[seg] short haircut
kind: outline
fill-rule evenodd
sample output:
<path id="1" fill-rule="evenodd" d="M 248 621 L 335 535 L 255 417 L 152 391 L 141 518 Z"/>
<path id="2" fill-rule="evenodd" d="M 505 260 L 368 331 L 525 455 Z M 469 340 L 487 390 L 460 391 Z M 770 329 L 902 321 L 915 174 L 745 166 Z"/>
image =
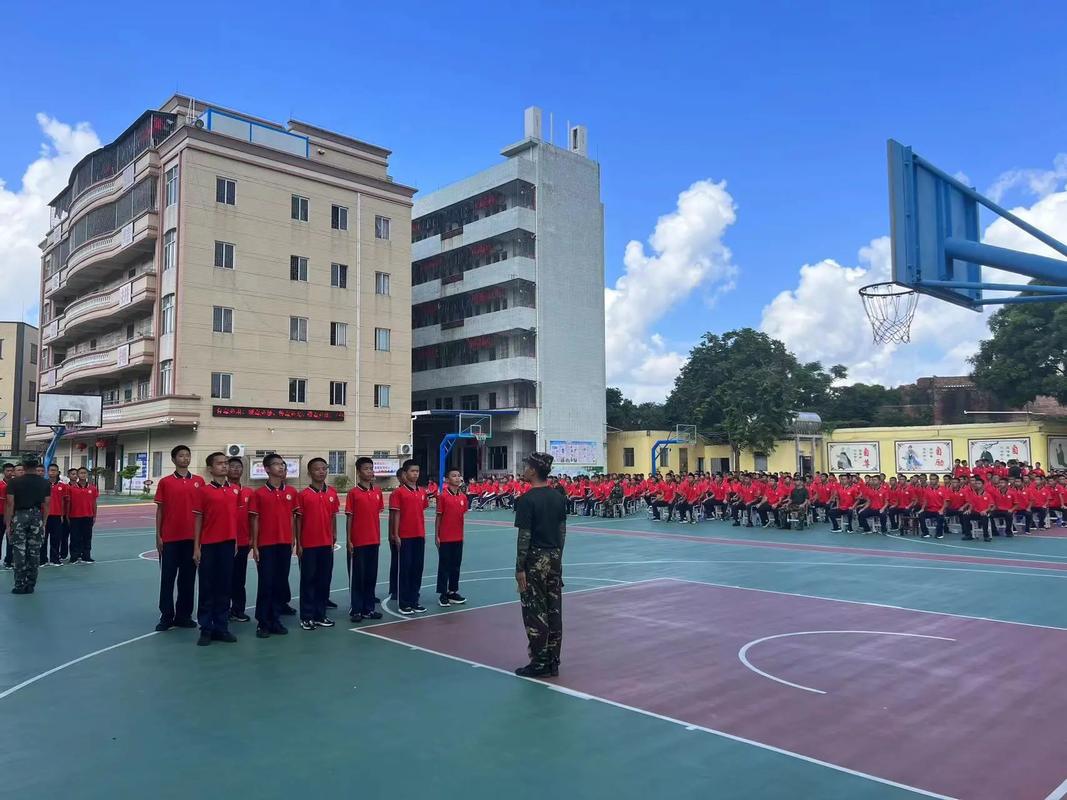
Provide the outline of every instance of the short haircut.
<path id="1" fill-rule="evenodd" d="M 462 473 L 460 469 L 456 468 L 451 468 L 446 471 L 446 478 L 453 473 L 458 473 L 462 478 Z M 503 481 L 502 477 L 500 480 Z"/>
<path id="2" fill-rule="evenodd" d="M 41 464 L 35 456 L 26 456 L 22 461 L 22 466 L 26 469 L 35 469 Z"/>
<path id="3" fill-rule="evenodd" d="M 234 457 L 228 458 L 228 464 L 233 464 L 235 463 L 241 465 L 243 468 L 243 460 L 239 457 Z"/>
<path id="4" fill-rule="evenodd" d="M 76 473 L 79 469 L 75 467 L 70 467 L 72 468 L 68 468 L 67 472 L 68 474 L 72 472 Z"/>
<path id="5" fill-rule="evenodd" d="M 309 471 L 313 464 L 320 463 L 324 464 L 328 466 L 328 462 L 324 459 L 320 457 L 315 457 L 308 461 L 307 466 Z"/>
<path id="6" fill-rule="evenodd" d="M 414 467 L 418 467 L 419 466 L 418 462 L 412 459 L 409 459 L 404 461 L 400 469 L 405 472 Z"/>
<path id="7" fill-rule="evenodd" d="M 226 454 L 220 451 L 215 451 L 210 454 L 206 457 L 205 462 L 207 467 L 211 467 L 214 461 L 217 457 L 221 457 L 226 458 Z"/>
<path id="8" fill-rule="evenodd" d="M 85 466 L 81 466 L 76 470 L 80 473 L 81 471 L 85 471 L 88 473 L 89 469 Z"/>
<path id="9" fill-rule="evenodd" d="M 271 453 L 263 458 L 262 463 L 265 468 L 269 468 L 274 462 L 279 460 L 284 461 L 284 460 L 279 454 L 275 453 Z"/>
<path id="10" fill-rule="evenodd" d="M 57 470 L 57 473 L 60 469 L 57 463 L 52 462 L 48 467 L 49 472 L 53 468 Z"/>
<path id="11" fill-rule="evenodd" d="M 171 449 L 170 455 L 173 461 L 181 451 L 185 451 L 191 453 L 190 448 L 185 445 L 178 445 Z"/>
<path id="12" fill-rule="evenodd" d="M 369 457 L 364 456 L 358 458 L 355 463 L 355 467 L 357 471 L 363 466 L 368 464 L 373 466 L 373 459 Z"/>
<path id="13" fill-rule="evenodd" d="M 10 469 L 14 469 L 15 465 L 9 462 L 8 463 L 4 463 L 2 469 L 5 470 Z"/>

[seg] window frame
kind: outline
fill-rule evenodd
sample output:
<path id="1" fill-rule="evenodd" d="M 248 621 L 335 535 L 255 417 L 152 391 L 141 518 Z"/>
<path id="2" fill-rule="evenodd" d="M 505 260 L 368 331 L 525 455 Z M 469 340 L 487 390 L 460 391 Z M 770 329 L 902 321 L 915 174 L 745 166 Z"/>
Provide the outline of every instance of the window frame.
<path id="1" fill-rule="evenodd" d="M 179 166 L 176 164 L 165 172 L 165 198 L 164 207 L 170 207 L 178 204 L 178 188 Z"/>
<path id="2" fill-rule="evenodd" d="M 308 197 L 296 194 L 291 194 L 291 220 L 305 223 L 309 222 L 310 214 L 310 201 Z"/>
<path id="3" fill-rule="evenodd" d="M 373 399 L 375 408 L 390 408 L 391 399 L 390 395 L 391 385 L 374 384 L 374 395 Z"/>
<path id="4" fill-rule="evenodd" d="M 307 388 L 308 380 L 305 378 L 289 378 L 289 402 L 296 404 L 306 404 L 307 400 Z"/>
<path id="5" fill-rule="evenodd" d="M 343 407 L 347 406 L 347 393 L 348 381 L 330 381 L 329 398 L 329 405 L 334 406 L 339 406 Z"/>
<path id="6" fill-rule="evenodd" d="M 335 230 L 348 231 L 348 207 L 343 206 L 336 204 L 331 204 L 331 229 Z"/>
<path id="7" fill-rule="evenodd" d="M 348 322 L 330 321 L 330 346 L 341 347 L 347 347 L 347 338 Z"/>
<path id="8" fill-rule="evenodd" d="M 331 262 L 331 288 L 347 289 L 348 265 L 340 262 Z"/>
<path id="9" fill-rule="evenodd" d="M 346 474 L 347 468 L 347 451 L 343 450 L 332 450 L 328 452 L 328 474 L 339 475 Z"/>
<path id="10" fill-rule="evenodd" d="M 173 334 L 175 325 L 175 293 L 169 293 L 162 296 L 160 303 L 160 335 Z M 213 313 L 213 329 L 214 327 L 214 311 Z"/>
<path id="11" fill-rule="evenodd" d="M 162 272 L 166 272 L 176 267 L 176 228 L 170 228 L 164 234 L 162 252 L 163 257 L 162 262 Z"/>
<path id="12" fill-rule="evenodd" d="M 167 359 L 159 362 L 158 377 L 159 375 L 160 396 L 164 396 L 172 394 L 174 389 L 173 359 Z"/>
<path id="13" fill-rule="evenodd" d="M 232 399 L 232 373 L 220 372 L 211 372 L 210 398 L 214 399 Z"/>
<path id="14" fill-rule="evenodd" d="M 289 316 L 289 338 L 291 342 L 295 342 L 308 343 L 308 333 L 309 321 L 307 317 L 293 316 Z M 300 338 L 301 332 L 301 322 L 303 323 L 302 328 L 303 338 Z M 295 332 L 294 329 L 294 322 L 295 324 Z M 296 335 L 294 339 L 294 332 Z"/>
<path id="15" fill-rule="evenodd" d="M 219 240 L 215 240 L 214 245 L 214 267 L 220 269 L 226 269 L 231 270 L 235 269 L 236 254 L 236 247 L 234 243 Z M 229 265 L 226 264 L 227 247 L 229 250 Z M 220 261 L 220 253 L 221 255 L 221 264 Z"/>
<path id="16" fill-rule="evenodd" d="M 375 294 L 379 296 L 391 296 L 391 273 L 379 271 L 375 271 Z"/>
<path id="17" fill-rule="evenodd" d="M 375 238 L 379 240 L 386 241 L 391 240 L 391 218 L 380 215 L 375 215 Z"/>
<path id="18" fill-rule="evenodd" d="M 374 350 L 377 352 L 391 352 L 391 329 L 375 327 L 374 332 Z M 385 347 L 381 347 L 380 343 L 384 340 Z"/>
<path id="19" fill-rule="evenodd" d="M 220 176 L 216 176 L 216 204 L 236 206 L 236 180 L 227 178 Z"/>
<path id="20" fill-rule="evenodd" d="M 233 307 L 213 306 L 212 332 L 218 334 L 233 334 L 234 311 Z M 218 317 L 219 329 L 216 329 L 216 316 Z M 227 325 L 227 316 L 229 325 Z"/>

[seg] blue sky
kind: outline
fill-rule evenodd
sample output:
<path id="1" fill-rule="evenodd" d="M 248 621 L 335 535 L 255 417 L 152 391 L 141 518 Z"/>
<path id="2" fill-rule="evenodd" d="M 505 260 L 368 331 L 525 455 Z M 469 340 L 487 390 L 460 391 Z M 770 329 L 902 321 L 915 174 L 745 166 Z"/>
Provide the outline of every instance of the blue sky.
<path id="1" fill-rule="evenodd" d="M 609 286 L 621 274 L 626 242 L 648 239 L 658 218 L 675 210 L 679 193 L 700 179 L 725 180 L 737 215 L 722 237 L 736 268 L 733 288 L 708 307 L 709 285 L 691 292 L 652 325 L 667 347 L 684 351 L 703 331 L 761 324 L 762 309 L 780 292 L 796 287 L 800 265 L 828 259 L 858 265 L 857 251 L 887 232 L 885 141 L 889 135 L 910 144 L 948 171 L 963 170 L 980 189 L 1013 168 L 1048 169 L 1067 141 L 1067 83 L 1064 79 L 1063 31 L 1067 29 L 1067 3 L 833 2 L 651 3 L 183 3 L 181 18 L 165 17 L 167 5 L 139 3 L 53 4 L 46 14 L 30 3 L 5 10 L 0 91 L 5 120 L 0 177 L 14 190 L 44 140 L 34 115 L 42 111 L 66 123 L 85 121 L 108 142 L 141 111 L 159 104 L 176 90 L 280 121 L 295 116 L 393 149 L 392 173 L 398 180 L 429 190 L 493 163 L 501 147 L 520 137 L 522 108 L 533 103 L 554 114 L 557 141 L 567 120 L 588 125 L 592 155 L 601 162 L 606 219 L 606 264 Z M 1006 200 L 1035 201 L 1021 190 Z"/>

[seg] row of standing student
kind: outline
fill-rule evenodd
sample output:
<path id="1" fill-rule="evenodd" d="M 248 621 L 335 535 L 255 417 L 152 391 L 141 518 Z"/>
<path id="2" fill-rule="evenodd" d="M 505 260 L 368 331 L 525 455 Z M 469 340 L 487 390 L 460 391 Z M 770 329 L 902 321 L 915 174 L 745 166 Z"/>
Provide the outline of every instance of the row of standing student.
<path id="1" fill-rule="evenodd" d="M 336 517 L 343 511 L 336 490 L 326 485 L 327 462 L 319 457 L 308 462 L 309 487 L 299 491 L 285 483 L 287 467 L 283 458 L 273 453 L 263 460 L 267 483 L 255 490 L 242 484 L 244 461 L 215 452 L 206 459 L 207 478 L 190 473 L 190 449 L 179 445 L 170 454 L 176 469 L 157 484 L 156 543 L 160 563 L 159 632 L 176 627 L 200 629 L 199 645 L 237 641 L 228 624 L 251 620 L 245 613 L 247 561 L 251 555 L 259 575 L 255 608 L 257 639 L 289 633 L 281 618 L 298 613 L 290 604 L 289 572 L 292 555 L 297 555 L 300 573 L 299 617 L 301 628 L 308 631 L 335 625 L 328 615 L 336 538 Z M 357 482 L 345 498 L 347 568 L 350 580 L 350 621 L 381 619 L 376 591 L 381 533 L 379 515 L 385 508 L 383 493 L 374 483 L 373 461 L 366 457 L 356 460 Z M 419 466 L 408 460 L 398 474 L 400 485 L 390 496 L 388 540 L 392 554 L 388 589 L 403 615 L 425 613 L 420 598 L 425 552 L 427 491 L 418 486 Z M 438 602 L 442 607 L 466 603 L 458 591 L 467 498 L 459 489 L 461 477 L 453 470 L 438 499 L 434 540 L 439 549 Z M 192 618 L 194 589 L 199 579 L 196 621 Z"/>

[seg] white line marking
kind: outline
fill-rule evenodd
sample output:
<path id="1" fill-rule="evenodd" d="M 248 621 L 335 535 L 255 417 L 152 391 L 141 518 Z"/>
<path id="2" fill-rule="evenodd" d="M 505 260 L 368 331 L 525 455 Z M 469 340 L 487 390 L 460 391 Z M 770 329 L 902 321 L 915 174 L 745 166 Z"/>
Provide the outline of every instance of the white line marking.
<path id="1" fill-rule="evenodd" d="M 971 547 L 918 538 L 914 540 L 917 544 L 964 550 L 985 558 L 997 557 L 980 552 L 981 544 Z M 1024 551 L 1004 550 L 996 549 L 995 554 L 1005 554 L 1024 555 L 1036 558 L 1058 561 L 1067 561 L 1067 556 L 1038 553 L 1031 551 Z M 904 537 L 898 534 L 888 534 L 887 538 L 911 543 L 914 537 Z M 916 552 L 914 551 L 890 551 L 895 552 Z"/>
<path id="2" fill-rule="evenodd" d="M 711 728 L 706 727 L 614 701 L 597 695 L 578 693 L 584 699 L 590 700 L 676 725 L 690 731 L 697 730 L 723 738 L 756 747 L 840 772 L 904 790 L 937 800 L 953 800 L 957 799 L 821 760 L 799 753 Z M 543 686 L 548 686 L 563 694 L 571 694 L 562 687 L 531 678 L 521 678 L 508 670 L 420 646 L 413 646 L 419 651 L 502 674 L 520 680 Z M 413 647 L 408 644 L 365 629 L 355 628 L 356 632 L 402 646 Z"/>
<path id="3" fill-rule="evenodd" d="M 1048 795 L 1044 800 L 1063 800 L 1063 798 L 1067 797 L 1067 780 L 1064 780 L 1061 784 Z"/>
<path id="4" fill-rule="evenodd" d="M 818 631 L 798 631 L 767 636 L 750 641 L 739 649 L 737 656 L 743 665 L 751 671 L 775 682 L 794 688 L 817 694 L 826 695 L 826 691 L 794 683 L 777 677 L 754 666 L 747 657 L 749 650 L 759 644 L 773 640 L 801 636 L 835 634 L 876 635 L 932 639 L 953 642 L 958 641 L 952 638 L 908 633 L 862 630 L 820 630 Z"/>

